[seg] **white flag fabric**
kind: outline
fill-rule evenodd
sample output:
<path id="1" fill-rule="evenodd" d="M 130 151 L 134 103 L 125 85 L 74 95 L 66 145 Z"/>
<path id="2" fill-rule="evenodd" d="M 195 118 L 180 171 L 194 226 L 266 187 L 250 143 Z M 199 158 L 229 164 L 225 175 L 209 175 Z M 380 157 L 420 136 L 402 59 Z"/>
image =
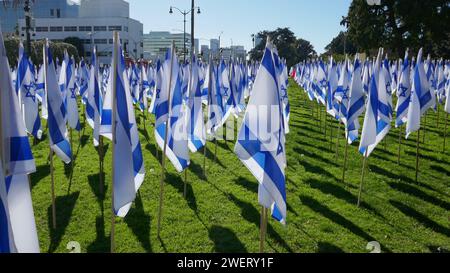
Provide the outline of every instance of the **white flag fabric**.
<path id="1" fill-rule="evenodd" d="M 45 92 L 47 96 L 48 112 L 48 124 L 49 140 L 51 148 L 59 158 L 67 164 L 71 163 L 72 153 L 69 141 L 67 139 L 66 116 L 66 110 L 62 95 L 58 83 L 52 55 L 49 45 L 48 40 L 44 48 L 46 52 L 47 60 L 44 60 L 46 67 L 46 81 Z"/>
<path id="2" fill-rule="evenodd" d="M 187 122 L 188 126 L 188 145 L 191 152 L 195 153 L 205 145 L 206 141 L 206 134 L 204 121 L 203 117 L 202 102 L 202 91 L 199 80 L 199 69 L 195 55 L 193 55 L 191 64 L 192 68 L 190 78 L 189 88 L 188 111 Z"/>
<path id="3" fill-rule="evenodd" d="M 115 114 L 115 134 L 113 137 L 113 147 L 114 151 L 113 166 L 114 178 L 113 182 L 114 192 L 114 209 L 116 216 L 121 217 L 126 216 L 136 196 L 136 193 L 144 181 L 145 171 L 137 125 L 135 118 L 133 104 L 126 71 L 125 63 L 120 44 L 120 39 L 114 39 L 114 54 L 118 64 L 113 63 L 111 74 L 115 74 L 116 82 L 115 97 L 112 96 Z"/>
<path id="4" fill-rule="evenodd" d="M 354 67 L 351 79 L 349 95 L 348 109 L 347 114 L 346 120 L 347 120 L 346 126 L 346 130 L 347 140 L 349 144 L 353 143 L 358 137 L 358 133 L 360 126 L 359 121 L 359 117 L 363 112 L 365 108 L 365 97 L 362 80 L 362 67 L 358 56 L 355 57 Z"/>
<path id="5" fill-rule="evenodd" d="M 255 177 L 259 183 L 258 198 L 261 205 L 271 210 L 272 217 L 284 224 L 286 223 L 286 205 L 285 172 L 286 163 L 282 105 L 278 87 L 275 61 L 274 46 L 268 41 L 262 61 L 253 86 L 253 90 L 248 103 L 243 124 L 239 132 L 239 137 L 235 147 L 235 152 L 239 158 Z M 265 124 L 269 124 L 266 126 L 260 126 Z"/>
<path id="6" fill-rule="evenodd" d="M 0 152 L 0 253 L 35 253 L 40 252 L 29 185 L 27 175 L 36 171 L 35 164 L 20 111 L 18 96 L 13 87 L 9 71 L 9 65 L 4 44 L 3 37 L 0 29 L 0 107 L 1 111 Z"/>
<path id="7" fill-rule="evenodd" d="M 91 66 L 87 92 L 86 117 L 87 122 L 93 130 L 93 139 L 94 145 L 96 148 L 99 144 L 101 122 L 102 108 L 103 103 L 102 96 L 100 89 L 99 78 L 99 66 L 96 55 L 96 50 L 94 47 L 94 52 L 92 56 Z"/>

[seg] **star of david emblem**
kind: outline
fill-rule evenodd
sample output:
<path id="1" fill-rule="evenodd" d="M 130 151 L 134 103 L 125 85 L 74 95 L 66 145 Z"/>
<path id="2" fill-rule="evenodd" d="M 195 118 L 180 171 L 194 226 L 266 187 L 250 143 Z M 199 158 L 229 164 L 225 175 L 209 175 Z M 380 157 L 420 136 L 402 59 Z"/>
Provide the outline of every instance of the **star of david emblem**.
<path id="1" fill-rule="evenodd" d="M 344 88 L 342 92 L 343 92 L 343 100 L 348 100 L 349 98 L 347 94 L 348 94 L 349 88 L 348 86 L 345 90 Z"/>
<path id="2" fill-rule="evenodd" d="M 160 97 L 161 89 L 157 89 L 156 92 L 156 98 L 159 99 L 160 99 Z"/>
<path id="3" fill-rule="evenodd" d="M 406 97 L 406 93 L 408 89 L 408 88 L 404 86 L 401 84 L 399 88 L 400 88 L 401 91 L 400 96 L 401 97 Z"/>
<path id="4" fill-rule="evenodd" d="M 26 95 L 25 96 L 30 98 L 35 102 L 36 97 L 35 95 L 31 93 L 31 89 L 35 86 L 34 83 L 29 83 L 31 84 L 27 85 L 25 83 L 24 87 L 26 91 Z"/>
<path id="5" fill-rule="evenodd" d="M 71 93 L 71 97 L 72 99 L 76 99 L 75 90 L 75 88 L 69 88 L 69 90 Z"/>

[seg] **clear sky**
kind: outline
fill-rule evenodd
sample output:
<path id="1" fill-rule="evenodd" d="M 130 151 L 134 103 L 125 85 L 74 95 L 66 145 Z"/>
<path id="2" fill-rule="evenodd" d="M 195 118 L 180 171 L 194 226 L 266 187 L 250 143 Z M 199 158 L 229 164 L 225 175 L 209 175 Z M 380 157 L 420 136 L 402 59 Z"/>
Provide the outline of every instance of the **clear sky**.
<path id="1" fill-rule="evenodd" d="M 195 31 L 195 36 L 200 39 L 200 44 L 209 44 L 208 39 L 217 38 L 222 31 L 221 46 L 238 45 L 244 45 L 248 51 L 252 47 L 251 34 L 264 30 L 273 30 L 279 27 L 288 27 L 294 32 L 296 36 L 310 41 L 318 53 L 324 52 L 324 47 L 343 29 L 339 24 L 342 16 L 346 15 L 352 0 L 196 0 L 195 5 L 201 7 L 201 15 L 196 14 Z M 183 26 L 183 16 L 175 10 L 171 16 L 168 11 L 170 6 L 175 6 L 183 10 L 190 10 L 191 0 L 127 0 L 130 4 L 130 16 L 142 22 L 144 26 L 144 32 L 165 30 L 175 32 L 182 32 Z M 190 32 L 190 18 L 189 16 L 186 29 Z"/>

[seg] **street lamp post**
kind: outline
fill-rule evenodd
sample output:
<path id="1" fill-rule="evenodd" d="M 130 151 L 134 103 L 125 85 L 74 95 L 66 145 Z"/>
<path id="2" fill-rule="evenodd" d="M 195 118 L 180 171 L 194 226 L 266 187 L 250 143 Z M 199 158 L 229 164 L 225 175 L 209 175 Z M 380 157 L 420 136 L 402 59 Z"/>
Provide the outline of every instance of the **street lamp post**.
<path id="1" fill-rule="evenodd" d="M 25 26 L 26 38 L 26 50 L 28 55 L 30 56 L 31 54 L 31 39 L 30 35 L 31 21 L 31 9 L 30 2 L 29 0 L 25 0 L 24 4 L 25 20 L 26 28 Z"/>
<path id="2" fill-rule="evenodd" d="M 179 11 L 183 16 L 184 18 L 183 23 L 184 21 L 183 42 L 183 51 L 184 61 L 186 61 L 186 25 L 187 19 L 186 21 L 186 16 L 195 10 L 195 8 L 197 8 L 197 14 L 201 14 L 200 7 L 195 7 L 194 6 L 188 11 L 183 11 L 180 9 L 176 7 L 171 6 L 169 12 L 169 14 L 173 14 L 173 9 L 175 9 Z M 193 51 L 193 45 L 194 41 L 192 40 L 193 34 L 192 32 L 191 37 L 191 55 Z M 192 29 L 194 25 L 194 24 L 193 20 L 192 23 Z"/>

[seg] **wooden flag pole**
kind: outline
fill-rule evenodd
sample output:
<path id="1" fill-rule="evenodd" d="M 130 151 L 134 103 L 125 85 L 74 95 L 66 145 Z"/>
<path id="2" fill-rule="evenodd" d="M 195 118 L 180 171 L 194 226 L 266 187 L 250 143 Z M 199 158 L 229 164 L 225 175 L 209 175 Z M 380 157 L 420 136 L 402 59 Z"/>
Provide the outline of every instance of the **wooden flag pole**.
<path id="1" fill-rule="evenodd" d="M 402 127 L 399 127 L 399 138 L 398 153 L 398 157 L 397 162 L 399 166 L 400 164 L 401 148 L 402 142 Z"/>
<path id="2" fill-rule="evenodd" d="M 357 207 L 361 206 L 360 205 L 361 198 L 362 192 L 362 188 L 364 180 L 365 175 L 365 171 L 366 165 L 368 154 L 368 147 L 366 147 L 365 155 L 364 156 L 363 161 L 362 172 L 360 185 L 359 190 L 358 196 Z"/>
<path id="3" fill-rule="evenodd" d="M 188 169 L 187 167 L 184 171 L 184 187 L 183 196 L 186 200 L 187 186 L 187 169 Z"/>
<path id="4" fill-rule="evenodd" d="M 55 192 L 54 175 L 53 156 L 53 152 L 50 146 L 50 166 L 51 182 L 51 186 L 52 204 L 52 219 L 53 229 L 56 229 L 56 203 Z"/>
<path id="5" fill-rule="evenodd" d="M 337 132 L 336 145 L 336 152 L 335 156 L 337 162 L 338 159 L 339 153 L 339 146 L 340 132 L 341 126 L 341 122 L 339 119 L 339 124 Z"/>
<path id="6" fill-rule="evenodd" d="M 167 147 L 168 133 L 170 117 L 170 109 L 171 95 L 172 81 L 172 77 L 174 62 L 174 56 L 175 52 L 174 50 L 175 46 L 175 42 L 173 40 L 172 42 L 170 71 L 168 95 L 169 109 L 168 118 L 166 122 L 165 133 L 164 146 L 162 156 L 162 162 L 161 164 L 162 166 L 160 184 L 159 207 L 158 213 L 157 234 L 158 238 L 160 238 L 161 220 L 162 216 L 163 200 L 164 187 L 165 171 L 165 163 Z"/>
<path id="7" fill-rule="evenodd" d="M 436 105 L 436 110 L 437 114 L 436 125 L 437 129 L 439 129 L 440 121 L 439 105 L 439 103 L 437 100 Z"/>
<path id="8" fill-rule="evenodd" d="M 445 125 L 444 130 L 444 136 L 443 147 L 443 151 L 445 154 L 446 146 L 446 139 L 447 131 L 448 119 L 448 115 L 450 114 L 446 113 Z"/>
<path id="9" fill-rule="evenodd" d="M 418 174 L 419 160 L 420 144 L 420 133 L 421 129 L 419 129 L 418 132 L 417 138 L 417 142 L 416 159 L 416 165 L 415 172 L 416 170 L 415 177 L 415 181 L 417 184 L 418 180 Z"/>
<path id="10" fill-rule="evenodd" d="M 324 137 L 326 141 L 327 135 L 327 130 L 328 120 L 328 116 L 325 108 L 325 114 L 324 112 L 325 117 L 324 122 Z"/>
<path id="11" fill-rule="evenodd" d="M 333 123 L 333 119 L 331 116 L 330 123 L 330 150 L 332 153 L 333 139 L 333 128 L 334 130 L 333 126 L 334 127 Z"/>
<path id="12" fill-rule="evenodd" d="M 425 144 L 426 129 L 427 125 L 427 113 L 425 113 L 424 123 L 423 130 L 423 143 Z"/>
<path id="13" fill-rule="evenodd" d="M 214 160 L 215 164 L 217 161 L 217 148 L 218 144 L 217 141 L 217 137 L 215 137 L 215 147 Z"/>
<path id="14" fill-rule="evenodd" d="M 113 65 L 111 73 L 113 73 L 112 82 L 112 126 L 112 160 L 114 165 L 115 152 L 116 138 L 116 126 L 114 126 L 116 122 L 116 108 L 117 103 L 116 99 L 117 77 L 118 60 L 117 56 L 119 53 L 119 35 L 116 30 L 114 33 L 114 50 Z M 112 173 L 111 194 L 111 236 L 110 249 L 111 253 L 115 253 L 115 214 L 114 203 L 115 199 L 114 192 L 115 172 L 113 169 Z"/>
<path id="15" fill-rule="evenodd" d="M 103 174 L 103 162 L 104 158 L 103 153 L 103 138 L 100 134 L 99 139 L 99 190 L 101 195 L 103 195 L 104 191 Z"/>
<path id="16" fill-rule="evenodd" d="M 260 253 L 264 253 L 265 240 L 267 229 L 267 210 L 263 205 L 261 211 L 260 230 L 260 242 L 259 249 Z"/>
<path id="17" fill-rule="evenodd" d="M 53 152 L 50 144 L 49 152 L 50 151 L 49 156 L 50 170 L 51 180 L 51 184 L 52 206 L 52 225 L 53 229 L 56 229 L 56 200 L 55 196 L 54 175 L 53 156 Z M 47 79 L 48 59 L 46 45 L 44 45 L 43 50 L 43 54 L 44 76 L 44 85 L 47 90 L 45 90 L 45 99 L 48 103 L 48 88 Z M 48 121 L 47 123 L 47 129 L 48 127 Z"/>
<path id="18" fill-rule="evenodd" d="M 207 140 L 205 140 L 205 144 L 203 148 L 203 156 L 204 154 L 203 163 L 203 173 L 206 178 L 206 165 L 207 149 Z"/>
<path id="19" fill-rule="evenodd" d="M 347 138 L 345 142 L 346 143 L 345 148 L 345 153 L 343 166 L 343 170 L 342 183 L 345 183 L 345 177 L 347 164 L 348 152 L 348 148 L 349 144 Z"/>

